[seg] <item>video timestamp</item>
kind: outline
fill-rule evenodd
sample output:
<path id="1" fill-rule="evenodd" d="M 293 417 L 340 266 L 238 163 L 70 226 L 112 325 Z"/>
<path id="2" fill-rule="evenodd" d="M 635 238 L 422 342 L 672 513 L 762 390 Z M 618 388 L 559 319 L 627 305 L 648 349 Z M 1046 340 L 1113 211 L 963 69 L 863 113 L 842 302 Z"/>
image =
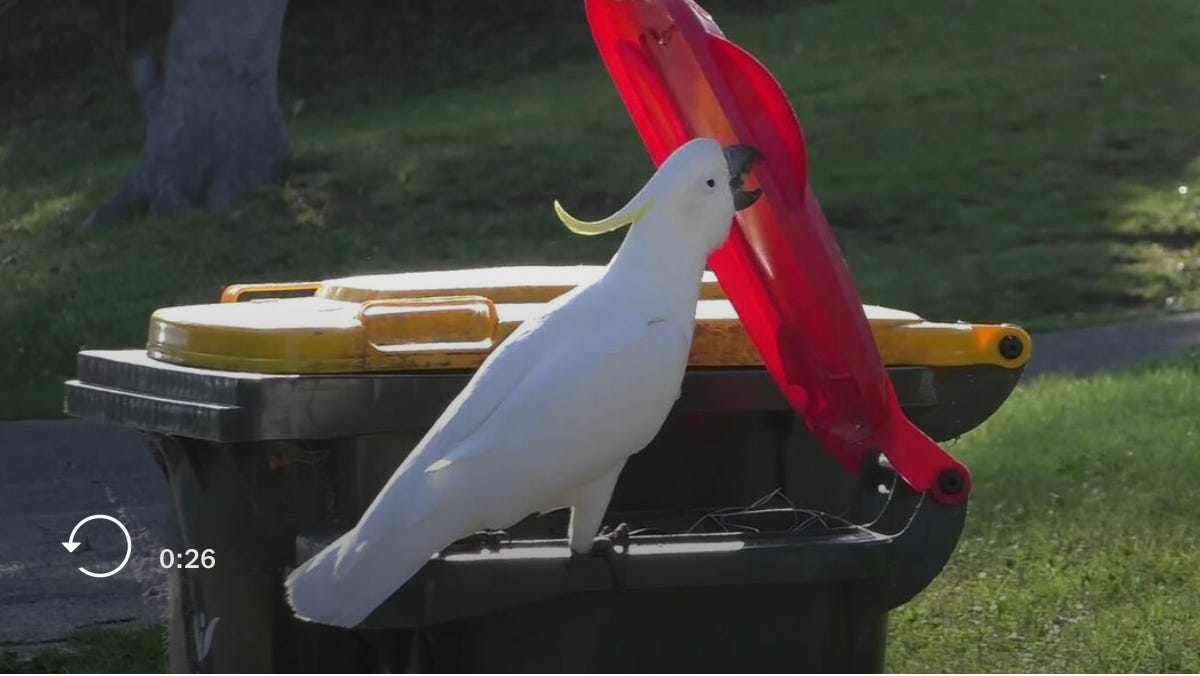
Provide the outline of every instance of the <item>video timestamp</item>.
<path id="1" fill-rule="evenodd" d="M 179 569 L 211 569 L 215 567 L 215 553 L 213 549 L 198 550 L 194 549 L 188 549 L 178 552 L 168 549 L 160 551 L 159 560 L 161 567 L 168 569 L 174 568 Z"/>

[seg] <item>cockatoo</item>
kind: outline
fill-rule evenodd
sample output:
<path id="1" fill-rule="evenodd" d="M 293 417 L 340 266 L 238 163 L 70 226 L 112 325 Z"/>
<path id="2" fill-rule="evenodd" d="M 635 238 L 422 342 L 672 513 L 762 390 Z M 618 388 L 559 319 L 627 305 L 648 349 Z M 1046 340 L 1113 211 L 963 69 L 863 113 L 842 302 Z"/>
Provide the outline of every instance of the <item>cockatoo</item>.
<path id="1" fill-rule="evenodd" d="M 679 395 L 693 336 L 695 310 L 707 257 L 726 240 L 735 211 L 750 206 L 762 192 L 744 190 L 744 178 L 761 155 L 745 144 L 725 148 L 710 138 L 697 138 L 677 148 L 639 192 L 621 210 L 598 222 L 580 222 L 555 201 L 557 215 L 572 232 L 594 236 L 632 224 L 631 230 L 600 277 L 553 300 L 541 316 L 526 321 L 492 353 L 389 480 L 354 527 L 287 576 L 286 596 L 298 618 L 344 627 L 356 626 L 446 546 L 482 530 L 507 528 L 530 514 L 571 508 L 567 537 L 572 554 L 590 553 L 624 462 L 654 439 Z"/>

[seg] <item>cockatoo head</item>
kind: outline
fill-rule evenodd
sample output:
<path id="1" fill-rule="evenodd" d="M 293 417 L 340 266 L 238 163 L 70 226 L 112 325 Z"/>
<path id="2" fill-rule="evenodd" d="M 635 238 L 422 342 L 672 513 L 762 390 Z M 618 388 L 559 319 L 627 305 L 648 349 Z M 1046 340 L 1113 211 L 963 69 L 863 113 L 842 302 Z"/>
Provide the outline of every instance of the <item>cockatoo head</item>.
<path id="1" fill-rule="evenodd" d="M 555 209 L 562 222 L 573 232 L 584 235 L 602 234 L 645 219 L 646 227 L 673 228 L 672 236 L 700 243 L 708 253 L 719 247 L 727 237 L 734 213 L 753 204 L 761 194 L 760 190 L 748 191 L 744 189 L 745 178 L 761 155 L 749 145 L 735 145 L 722 148 L 718 141 L 710 138 L 697 138 L 682 145 L 671 154 L 636 196 L 614 214 L 600 221 L 586 222 L 574 218 L 556 200 Z"/>

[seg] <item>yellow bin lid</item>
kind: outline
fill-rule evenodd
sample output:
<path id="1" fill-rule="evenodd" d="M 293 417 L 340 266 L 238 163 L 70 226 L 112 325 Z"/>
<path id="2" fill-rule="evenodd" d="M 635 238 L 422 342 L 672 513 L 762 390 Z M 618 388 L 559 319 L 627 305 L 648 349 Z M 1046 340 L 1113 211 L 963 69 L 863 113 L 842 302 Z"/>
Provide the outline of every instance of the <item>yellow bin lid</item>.
<path id="1" fill-rule="evenodd" d="M 268 373 L 339 373 L 371 371 L 417 371 L 474 368 L 523 321 L 544 311 L 544 303 L 601 274 L 602 266 L 526 266 L 362 276 L 320 282 L 240 284 L 226 288 L 221 303 L 163 308 L 152 314 L 147 349 L 151 358 L 197 367 Z M 864 306 L 886 365 L 964 366 L 988 363 L 1017 369 L 1029 359 L 1029 336 L 1015 326 L 931 323 L 912 313 L 875 306 Z M 693 367 L 760 366 L 762 360 L 712 274 L 706 271 L 696 314 L 696 329 L 689 363 Z M 1024 347 L 1016 359 L 1005 359 L 998 346 L 1005 336 L 1014 336 Z"/>

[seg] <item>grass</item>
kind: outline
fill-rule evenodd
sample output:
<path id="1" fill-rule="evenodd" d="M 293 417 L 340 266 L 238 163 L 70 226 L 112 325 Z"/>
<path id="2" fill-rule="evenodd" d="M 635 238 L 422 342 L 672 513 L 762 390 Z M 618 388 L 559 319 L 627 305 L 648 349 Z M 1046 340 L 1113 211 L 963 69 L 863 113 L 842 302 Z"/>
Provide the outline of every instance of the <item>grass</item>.
<path id="1" fill-rule="evenodd" d="M 1200 70 L 1189 67 L 1200 8 L 1187 0 L 1012 0 L 929 0 L 919 13 L 891 0 L 810 4 L 765 16 L 722 13 L 725 32 L 762 59 L 784 84 L 807 130 L 814 186 L 842 244 L 865 301 L 914 310 L 931 318 L 1021 322 L 1036 329 L 1200 307 L 1200 137 L 1188 113 L 1200 106 Z M 84 236 L 73 229 L 116 186 L 135 160 L 142 132 L 126 85 L 98 73 L 47 89 L 26 107 L 0 114 L 0 246 L 0 330 L 6 350 L 0 360 L 0 417 L 53 415 L 60 407 L 61 380 L 72 372 L 78 348 L 141 345 L 149 312 L 163 305 L 212 301 L 227 282 L 326 278 L 353 273 L 489 264 L 604 261 L 620 238 L 576 238 L 557 226 L 548 206 L 556 196 L 581 216 L 598 216 L 623 203 L 651 171 L 644 152 L 597 56 L 579 60 L 533 60 L 519 77 L 407 96 L 403 90 L 349 84 L 325 101 L 313 93 L 294 120 L 295 159 L 289 179 L 227 215 L 152 218 Z M 463 64 L 491 57 L 460 45 Z M 364 98 L 345 93 L 356 85 L 372 92 Z M 571 30 L 587 31 L 581 12 Z"/>
<path id="2" fill-rule="evenodd" d="M 1200 669 L 1200 582 L 1195 573 L 1200 551 L 1194 527 L 1200 520 L 1200 455 L 1200 429 L 1194 419 L 1200 407 L 1200 351 L 1144 369 L 1086 379 L 1049 378 L 1019 389 L 996 416 L 952 449 L 971 467 L 976 485 L 964 537 L 942 575 L 918 598 L 892 615 L 888 670 L 906 672 L 1194 672 Z"/>
<path id="3" fill-rule="evenodd" d="M 68 638 L 69 648 L 19 655 L 14 652 L 0 651 L 0 673 L 166 673 L 164 629 L 158 625 L 134 630 L 121 630 L 94 628 L 79 631 Z"/>

